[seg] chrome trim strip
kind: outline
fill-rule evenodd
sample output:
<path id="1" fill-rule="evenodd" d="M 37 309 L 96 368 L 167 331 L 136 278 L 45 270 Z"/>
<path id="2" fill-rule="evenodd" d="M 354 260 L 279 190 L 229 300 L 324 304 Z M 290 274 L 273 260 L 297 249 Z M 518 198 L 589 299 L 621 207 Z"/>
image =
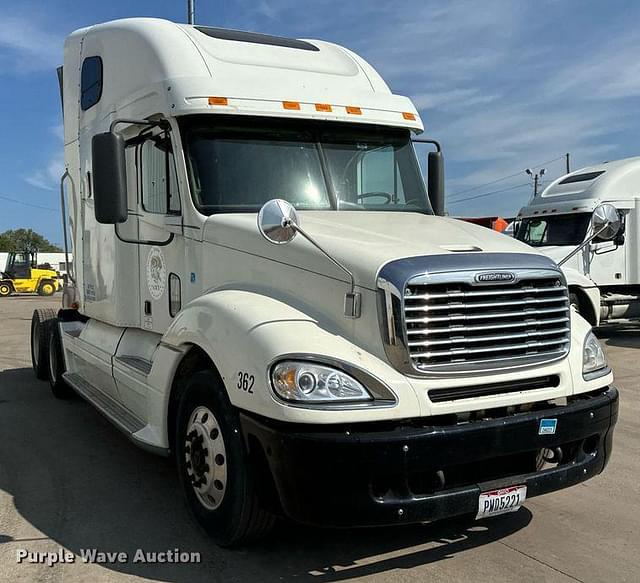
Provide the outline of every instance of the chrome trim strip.
<path id="1" fill-rule="evenodd" d="M 583 373 L 583 378 L 585 381 L 589 381 L 597 379 L 607 375 L 613 371 L 608 365 L 597 370 L 586 373 Z"/>

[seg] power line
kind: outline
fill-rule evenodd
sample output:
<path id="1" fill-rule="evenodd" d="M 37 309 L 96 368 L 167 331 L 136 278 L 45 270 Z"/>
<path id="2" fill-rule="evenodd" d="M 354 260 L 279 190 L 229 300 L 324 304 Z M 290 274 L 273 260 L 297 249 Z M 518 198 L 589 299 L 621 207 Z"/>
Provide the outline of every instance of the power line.
<path id="1" fill-rule="evenodd" d="M 59 212 L 59 209 L 56 209 L 35 204 L 22 201 L 0 194 L 0 199 L 2 199 L 11 202 L 29 207 L 38 208 L 38 209 L 47 210 L 53 212 Z"/>
<path id="2" fill-rule="evenodd" d="M 497 183 L 520 175 L 523 171 L 521 170 L 517 172 L 506 176 L 504 176 L 486 183 L 457 192 L 448 196 L 452 197 L 474 191 Z M 564 159 L 567 155 L 563 155 L 556 158 L 536 164 L 532 166 L 533 168 L 550 164 L 559 160 Z"/>
<path id="3" fill-rule="evenodd" d="M 456 201 L 447 202 L 447 204 L 455 204 L 467 201 L 489 196 L 526 186 L 530 186 L 528 182 L 526 182 L 509 187 L 472 196 L 463 198 Z"/>

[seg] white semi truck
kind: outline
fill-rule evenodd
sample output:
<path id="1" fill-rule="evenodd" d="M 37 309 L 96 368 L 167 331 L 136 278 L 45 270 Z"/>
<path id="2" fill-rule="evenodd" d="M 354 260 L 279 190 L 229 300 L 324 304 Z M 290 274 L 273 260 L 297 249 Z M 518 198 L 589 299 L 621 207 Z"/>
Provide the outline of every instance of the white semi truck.
<path id="1" fill-rule="evenodd" d="M 285 38 L 149 19 L 126 19 L 81 29 L 66 39 L 62 72 L 66 170 L 61 183 L 64 223 L 74 251 L 74 269 L 59 312 L 36 310 L 32 325 L 32 362 L 39 377 L 48 377 L 56 397 L 80 393 L 140 447 L 176 459 L 187 502 L 200 523 L 223 546 L 267 533 L 278 514 L 307 524 L 347 526 L 417 523 L 467 513 L 479 518 L 518 509 L 525 499 L 576 484 L 601 473 L 610 455 L 618 401 L 611 371 L 588 323 L 570 308 L 564 277 L 553 261 L 524 244 L 477 226 L 442 217 L 443 163 L 439 150 L 429 154 L 428 197 L 411 142 L 424 128 L 410 99 L 394 94 L 371 66 L 349 50 L 327 42 Z"/>
<path id="2" fill-rule="evenodd" d="M 640 321 L 640 156 L 605 163 L 580 169 L 556 179 L 540 194 L 532 199 L 518 214 L 516 237 L 548 255 L 561 265 L 569 285 L 571 301 L 581 315 L 594 326 L 623 324 Z M 601 233 L 595 223 L 601 221 L 603 213 L 607 213 L 616 226 Z"/>

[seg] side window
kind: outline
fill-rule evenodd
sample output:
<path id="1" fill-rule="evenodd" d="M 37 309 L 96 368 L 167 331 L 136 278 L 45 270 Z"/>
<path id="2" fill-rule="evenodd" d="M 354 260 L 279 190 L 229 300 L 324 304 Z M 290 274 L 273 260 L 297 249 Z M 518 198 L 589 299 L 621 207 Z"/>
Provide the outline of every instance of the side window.
<path id="1" fill-rule="evenodd" d="M 152 213 L 165 214 L 180 212 L 180 202 L 176 174 L 175 163 L 169 136 L 165 134 L 144 141 L 140 147 L 140 184 L 142 205 L 145 211 Z"/>
<path id="2" fill-rule="evenodd" d="M 363 154 L 358 167 L 358 195 L 365 195 L 364 199 L 357 200 L 363 204 L 371 203 L 375 204 L 388 203 L 404 203 L 405 199 L 399 171 L 395 158 L 395 152 L 393 146 L 371 149 Z"/>
<path id="3" fill-rule="evenodd" d="M 97 56 L 85 58 L 82 65 L 81 76 L 81 110 L 86 111 L 94 105 L 99 102 L 102 94 L 103 84 L 103 70 L 102 59 Z"/>

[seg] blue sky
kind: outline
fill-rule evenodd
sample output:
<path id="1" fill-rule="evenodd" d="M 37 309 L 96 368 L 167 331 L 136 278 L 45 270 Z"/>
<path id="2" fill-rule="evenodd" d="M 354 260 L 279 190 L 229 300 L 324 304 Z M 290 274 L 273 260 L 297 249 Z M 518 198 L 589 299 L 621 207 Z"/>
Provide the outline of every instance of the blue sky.
<path id="1" fill-rule="evenodd" d="M 571 153 L 573 168 L 640 153 L 640 32 L 640 2 L 626 1 L 589 2 L 574 0 L 511 1 L 507 0 L 460 1 L 290 0 L 195 0 L 198 23 L 306 38 L 319 38 L 343 44 L 359 53 L 377 68 L 395 92 L 411 96 L 426 122 L 427 134 L 442 141 L 446 158 L 448 204 L 451 215 L 513 214 L 532 194 L 524 168 Z M 62 167 L 61 115 L 55 67 L 61 63 L 63 38 L 74 29 L 102 21 L 133 16 L 154 16 L 184 22 L 186 0 L 112 0 L 108 3 L 66 0 L 28 1 L 0 1 L 0 195 L 45 208 L 20 205 L 0 198 L 0 230 L 30 226 L 56 242 L 61 241 L 57 183 Z M 549 179 L 563 172 L 563 160 L 547 164 Z M 510 174 L 510 179 L 492 182 Z M 493 196 L 478 196 L 498 190 Z"/>

